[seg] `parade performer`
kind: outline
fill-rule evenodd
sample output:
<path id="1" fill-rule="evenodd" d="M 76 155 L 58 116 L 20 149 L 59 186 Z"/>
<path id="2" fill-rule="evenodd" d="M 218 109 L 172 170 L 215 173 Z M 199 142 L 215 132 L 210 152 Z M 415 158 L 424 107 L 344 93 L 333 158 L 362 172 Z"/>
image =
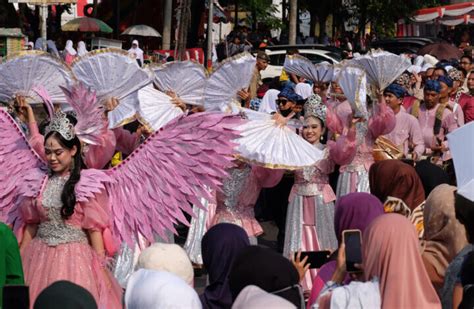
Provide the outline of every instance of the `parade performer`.
<path id="1" fill-rule="evenodd" d="M 199 205 L 199 197 L 210 198 L 205 187 L 215 190 L 231 165 L 234 144 L 229 142 L 237 137 L 232 128 L 241 123 L 239 118 L 215 113 L 204 113 L 174 120 L 160 131 L 155 133 L 123 162 L 115 168 L 104 171 L 84 168 L 81 157 L 81 140 L 92 140 L 97 133 L 87 130 L 103 115 L 98 104 L 94 112 L 96 116 L 79 117 L 75 127 L 64 114 L 59 110 L 46 129 L 45 144 L 46 163 L 34 152 L 14 120 L 5 111 L 0 111 L 0 183 L 5 184 L 0 187 L 0 218 L 13 226 L 20 240 L 26 281 L 30 288 L 31 303 L 43 289 L 56 280 L 69 280 L 86 288 L 93 294 L 100 308 L 121 308 L 121 289 L 106 269 L 107 259 L 116 249 L 115 237 L 130 244 L 141 234 L 151 243 L 155 234 L 165 237 L 168 230 L 175 231 L 173 225 L 179 222 L 187 223 L 182 210 L 191 213 L 190 202 Z M 137 177 L 141 180 L 139 186 L 135 181 Z M 69 93 L 76 92 L 74 87 Z"/>
<path id="2" fill-rule="evenodd" d="M 284 248 L 284 256 L 291 259 L 296 252 L 303 251 L 333 250 L 337 248 L 337 242 L 334 230 L 334 202 L 336 197 L 329 184 L 328 174 L 334 170 L 334 163 L 329 159 L 326 151 L 323 159 L 313 166 L 303 168 L 295 171 L 295 183 L 290 194 L 286 225 Z M 303 138 L 320 150 L 324 150 L 325 146 L 320 141 L 325 131 L 326 109 L 319 96 L 314 96 L 304 104 L 304 115 Z M 306 275 L 303 282 L 304 290 L 311 290 L 313 279 L 316 275 L 316 269 L 311 269 Z"/>

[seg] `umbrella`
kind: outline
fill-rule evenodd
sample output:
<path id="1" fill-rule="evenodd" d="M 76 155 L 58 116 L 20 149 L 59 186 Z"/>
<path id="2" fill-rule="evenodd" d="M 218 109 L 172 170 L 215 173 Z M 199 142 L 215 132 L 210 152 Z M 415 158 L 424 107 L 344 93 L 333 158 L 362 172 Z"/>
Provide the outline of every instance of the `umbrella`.
<path id="1" fill-rule="evenodd" d="M 132 35 L 136 36 L 153 37 L 161 37 L 160 33 L 153 28 L 149 26 L 145 25 L 135 25 L 126 29 L 122 34 L 123 35 Z"/>
<path id="2" fill-rule="evenodd" d="M 463 54 L 461 50 L 460 50 L 455 46 L 448 43 L 433 43 L 425 46 L 418 50 L 418 54 L 421 55 L 429 54 L 435 57 L 440 60 L 448 60 L 453 58 L 455 59 L 459 59 Z"/>
<path id="3" fill-rule="evenodd" d="M 90 32 L 95 32 L 112 33 L 113 29 L 104 22 L 98 19 L 86 17 L 82 17 L 71 20 L 62 26 L 62 31 L 69 31 Z"/>

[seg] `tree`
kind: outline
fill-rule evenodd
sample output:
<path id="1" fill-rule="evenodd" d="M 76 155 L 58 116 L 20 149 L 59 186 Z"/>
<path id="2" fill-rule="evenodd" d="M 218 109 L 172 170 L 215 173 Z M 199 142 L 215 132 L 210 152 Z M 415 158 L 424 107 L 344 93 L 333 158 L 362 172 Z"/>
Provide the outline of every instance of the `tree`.
<path id="1" fill-rule="evenodd" d="M 241 10 L 250 12 L 252 14 L 247 18 L 254 31 L 257 27 L 257 23 L 263 25 L 268 29 L 281 29 L 283 24 L 281 18 L 278 16 L 274 16 L 277 11 L 277 7 L 273 4 L 271 0 L 241 0 L 237 2 L 241 5 L 240 6 Z"/>

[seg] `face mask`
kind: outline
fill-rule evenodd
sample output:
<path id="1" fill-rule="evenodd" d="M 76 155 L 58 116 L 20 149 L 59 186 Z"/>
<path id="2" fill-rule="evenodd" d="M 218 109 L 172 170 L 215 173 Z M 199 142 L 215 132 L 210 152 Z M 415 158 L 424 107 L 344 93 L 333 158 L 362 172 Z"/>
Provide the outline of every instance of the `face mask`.
<path id="1" fill-rule="evenodd" d="M 285 117 L 286 117 L 293 111 L 290 109 L 286 110 L 280 110 L 280 113 Z"/>

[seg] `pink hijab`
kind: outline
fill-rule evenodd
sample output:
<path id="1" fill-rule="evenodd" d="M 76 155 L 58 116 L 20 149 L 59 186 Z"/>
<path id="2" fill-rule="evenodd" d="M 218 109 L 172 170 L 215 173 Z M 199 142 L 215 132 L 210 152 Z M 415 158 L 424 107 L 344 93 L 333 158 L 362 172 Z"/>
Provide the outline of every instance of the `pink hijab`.
<path id="1" fill-rule="evenodd" d="M 441 308 L 440 301 L 431 283 L 420 255 L 418 237 L 414 228 L 409 220 L 398 214 L 386 214 L 375 219 L 365 231 L 363 237 L 363 249 L 364 273 L 367 281 L 375 277 L 379 278 L 382 303 L 382 308 L 419 308 Z"/>

